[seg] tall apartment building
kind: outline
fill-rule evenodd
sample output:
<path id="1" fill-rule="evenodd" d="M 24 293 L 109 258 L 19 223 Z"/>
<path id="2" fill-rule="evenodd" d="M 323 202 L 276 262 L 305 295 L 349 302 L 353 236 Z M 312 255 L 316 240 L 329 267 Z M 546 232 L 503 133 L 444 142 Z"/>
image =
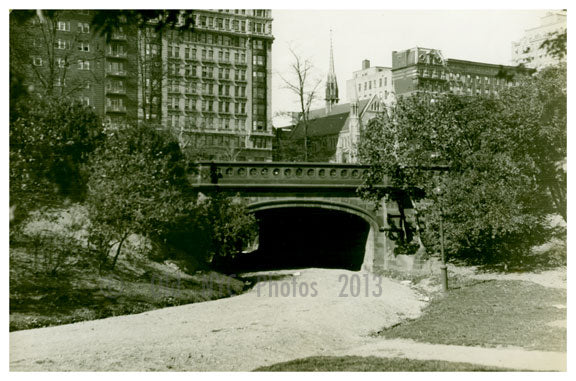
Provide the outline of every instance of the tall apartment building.
<path id="1" fill-rule="evenodd" d="M 182 145 L 203 151 L 205 159 L 271 161 L 273 136 L 271 108 L 271 75 L 272 19 L 270 10 L 197 10 L 195 31 L 167 31 L 162 39 L 162 61 L 166 63 L 167 73 L 162 79 L 161 102 L 162 124 L 172 130 L 180 139 Z"/>
<path id="2" fill-rule="evenodd" d="M 378 96 L 384 102 L 388 101 L 392 96 L 394 90 L 392 80 L 392 72 L 391 68 L 378 66 L 371 67 L 369 60 L 366 59 L 362 61 L 362 69 L 354 72 L 353 74 L 353 78 L 347 81 L 347 98 L 350 103 L 356 100 L 370 99 L 374 95 Z"/>
<path id="3" fill-rule="evenodd" d="M 137 98 L 137 87 L 133 57 L 136 53 L 135 34 L 127 25 L 122 27 L 108 39 L 93 32 L 91 22 L 93 14 L 91 10 L 58 10 L 49 18 L 39 14 L 23 24 L 11 20 L 11 31 L 10 44 L 12 64 L 18 65 L 31 89 L 37 93 L 72 98 L 90 106 L 105 120 L 112 124 L 123 123 L 127 120 L 136 118 Z"/>
<path id="4" fill-rule="evenodd" d="M 18 29 L 19 48 L 14 56 L 21 56 L 28 69 L 27 78 L 36 85 L 36 90 L 55 90 L 60 94 L 75 98 L 91 106 L 111 125 L 121 125 L 128 122 L 144 121 L 158 128 L 168 128 L 179 138 L 183 147 L 198 153 L 200 158 L 230 160 L 271 161 L 273 134 L 271 119 L 271 75 L 272 19 L 270 10 L 196 10 L 194 30 L 156 30 L 152 21 L 148 27 L 140 28 L 124 23 L 107 38 L 93 33 L 91 22 L 93 15 L 91 10 L 62 10 L 49 19 L 36 18 Z"/>
<path id="5" fill-rule="evenodd" d="M 567 28 L 567 16 L 565 11 L 557 11 L 553 12 L 548 12 L 546 16 L 542 17 L 539 26 L 525 30 L 524 36 L 518 41 L 512 43 L 512 63 L 516 65 L 523 64 L 528 67 L 539 69 L 547 66 L 556 64 L 559 62 L 557 58 L 550 56 L 545 49 L 541 48 L 543 42 L 547 40 L 552 34 L 565 32 Z M 566 56 L 561 60 L 565 63 Z"/>
<path id="6" fill-rule="evenodd" d="M 495 94 L 502 89 L 515 84 L 518 80 L 517 74 L 521 75 L 529 72 L 516 67 L 454 59 L 445 59 L 440 50 L 415 47 L 401 52 L 392 51 L 392 75 L 396 96 L 408 95 L 414 92 L 422 91 L 433 92 L 450 92 L 463 95 L 486 95 Z"/>

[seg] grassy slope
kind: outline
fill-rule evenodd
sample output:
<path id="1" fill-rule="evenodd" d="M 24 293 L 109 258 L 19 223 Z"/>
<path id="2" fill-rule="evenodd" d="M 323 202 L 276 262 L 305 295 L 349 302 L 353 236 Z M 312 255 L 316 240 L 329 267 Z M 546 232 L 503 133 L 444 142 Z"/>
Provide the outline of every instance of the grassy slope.
<path id="1" fill-rule="evenodd" d="M 453 362 L 430 360 L 416 360 L 400 358 L 389 358 L 367 357 L 352 356 L 336 357 L 325 357 L 319 356 L 300 359 L 259 368 L 254 371 L 284 371 L 288 372 L 303 371 L 310 371 L 327 372 L 334 371 L 357 372 L 457 372 L 484 371 L 510 371 L 510 369 L 484 366 L 466 363 Z"/>
<path id="2" fill-rule="evenodd" d="M 378 334 L 387 338 L 406 338 L 429 343 L 492 347 L 503 346 L 516 346 L 536 350 L 566 351 L 566 329 L 545 325 L 549 322 L 566 319 L 566 310 L 554 307 L 554 305 L 566 305 L 566 290 L 547 288 L 530 282 L 514 281 L 468 281 L 461 282 L 446 296 L 433 299 L 420 318 L 383 330 Z"/>
<path id="3" fill-rule="evenodd" d="M 42 221 L 29 224 L 28 237 L 37 230 L 48 231 L 48 236 L 57 238 L 40 241 L 25 239 L 26 234 L 11 242 L 10 253 L 10 331 L 19 330 L 104 318 L 111 316 L 138 313 L 159 308 L 221 298 L 241 293 L 244 287 L 243 281 L 213 272 L 188 274 L 179 270 L 176 266 L 153 262 L 141 251 L 127 244 L 114 270 L 100 271 L 96 260 L 84 249 L 80 239 L 68 241 L 78 243 L 65 253 L 65 260 L 55 273 L 51 271 L 56 261 L 55 257 L 65 245 L 62 237 L 81 236 L 80 230 L 70 228 L 60 219 L 57 223 L 49 225 Z M 82 211 L 75 210 L 82 220 Z"/>

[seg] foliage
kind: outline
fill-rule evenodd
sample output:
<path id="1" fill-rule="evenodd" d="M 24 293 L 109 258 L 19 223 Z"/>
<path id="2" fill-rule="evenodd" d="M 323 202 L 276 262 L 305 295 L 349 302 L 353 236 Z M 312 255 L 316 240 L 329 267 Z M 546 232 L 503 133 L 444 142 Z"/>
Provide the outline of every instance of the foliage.
<path id="1" fill-rule="evenodd" d="M 127 127 L 121 130 L 107 130 L 105 143 L 96 150 L 90 161 L 90 176 L 87 203 L 91 224 L 91 242 L 100 248 L 102 258 L 106 258 L 111 245 L 117 244 L 113 267 L 118 257 L 125 239 L 132 233 L 138 233 L 148 236 L 163 236 L 179 216 L 188 214 L 193 208 L 193 200 L 187 190 L 186 168 L 177 143 L 170 135 L 144 125 Z"/>
<path id="2" fill-rule="evenodd" d="M 329 162 L 335 155 L 336 147 L 330 147 L 327 141 L 327 138 L 322 136 L 318 137 L 312 137 L 308 136 L 306 145 L 303 143 L 304 139 L 292 139 L 286 134 L 281 134 L 277 130 L 274 149 L 274 161 L 301 162 Z"/>
<path id="3" fill-rule="evenodd" d="M 194 26 L 194 14 L 193 10 L 163 10 L 146 9 L 142 10 L 92 10 L 92 16 L 91 24 L 95 26 L 96 32 L 102 35 L 110 34 L 121 24 L 126 23 L 136 25 L 143 27 L 152 22 L 157 30 L 169 28 L 190 29 Z M 19 23 L 24 23 L 40 15 L 45 18 L 51 19 L 56 17 L 59 11 L 51 9 L 52 10 L 12 10 L 10 14 L 11 19 Z"/>
<path id="4" fill-rule="evenodd" d="M 253 241 L 257 234 L 258 228 L 254 215 L 247 213 L 246 206 L 236 198 L 232 198 L 220 193 L 216 193 L 208 197 L 200 197 L 196 205 L 195 213 L 184 217 L 174 225 L 174 229 L 166 236 L 165 241 L 167 246 L 176 253 L 167 256 L 183 256 L 191 270 L 213 262 L 218 257 L 233 257 L 241 253 L 246 246 Z"/>
<path id="5" fill-rule="evenodd" d="M 526 254 L 532 246 L 542 244 L 550 237 L 550 230 L 545 217 L 552 212 L 565 216 L 565 171 L 562 164 L 566 156 L 566 101 L 565 72 L 562 68 L 552 68 L 524 81 L 518 86 L 503 91 L 498 98 L 466 97 L 447 94 L 442 95 L 422 94 L 400 99 L 394 111 L 370 122 L 363 134 L 359 155 L 371 168 L 361 191 L 364 197 L 375 199 L 385 196 L 385 190 L 376 187 L 388 178 L 391 184 L 415 200 L 427 225 L 422 234 L 425 245 L 438 253 L 439 218 L 443 218 L 447 253 L 483 263 L 516 260 Z"/>
<path id="6" fill-rule="evenodd" d="M 198 214 L 200 222 L 199 226 L 205 227 L 209 228 L 207 236 L 210 237 L 210 262 L 216 255 L 223 256 L 233 256 L 240 253 L 245 246 L 254 240 L 258 232 L 256 220 L 253 214 L 247 214 L 245 205 L 238 201 L 220 194 L 216 194 L 200 203 L 200 207 Z"/>
<path id="7" fill-rule="evenodd" d="M 541 43 L 540 49 L 545 49 L 549 55 L 556 59 L 561 60 L 566 57 L 567 53 L 567 30 L 565 29 L 562 31 L 555 32 L 549 34 L 548 38 Z"/>
<path id="8" fill-rule="evenodd" d="M 18 105 L 17 117 L 10 121 L 10 191 L 11 205 L 17 205 L 19 212 L 30 210 L 42 205 L 52 202 L 62 196 L 76 200 L 84 197 L 86 178 L 85 164 L 90 154 L 102 138 L 102 127 L 98 117 L 91 109 L 78 103 L 72 103 L 64 99 L 54 100 L 29 100 Z"/>

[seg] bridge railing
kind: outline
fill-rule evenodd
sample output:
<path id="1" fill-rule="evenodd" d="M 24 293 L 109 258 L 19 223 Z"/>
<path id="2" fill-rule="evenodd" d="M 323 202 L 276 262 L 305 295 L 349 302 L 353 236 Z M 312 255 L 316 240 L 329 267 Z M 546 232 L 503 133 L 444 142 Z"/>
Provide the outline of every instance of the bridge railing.
<path id="1" fill-rule="evenodd" d="M 363 183 L 363 178 L 368 172 L 368 166 L 362 165 L 322 163 L 293 163 L 271 162 L 202 162 L 198 164 L 198 173 L 192 183 L 197 186 L 248 187 L 276 187 L 297 186 L 336 187 L 356 188 Z"/>

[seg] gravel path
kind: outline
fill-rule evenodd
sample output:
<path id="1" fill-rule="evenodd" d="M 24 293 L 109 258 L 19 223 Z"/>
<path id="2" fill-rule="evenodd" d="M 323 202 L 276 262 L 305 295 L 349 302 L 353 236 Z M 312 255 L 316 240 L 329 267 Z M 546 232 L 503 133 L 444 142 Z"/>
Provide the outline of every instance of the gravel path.
<path id="1" fill-rule="evenodd" d="M 370 276 L 343 270 L 307 269 L 306 270 L 276 273 L 299 273 L 301 275 L 271 282 L 263 282 L 248 293 L 231 298 L 152 311 L 136 315 L 124 316 L 54 327 L 14 332 L 10 334 L 10 366 L 12 370 L 177 370 L 216 371 L 251 370 L 257 367 L 306 356 L 326 354 L 363 344 L 371 331 L 395 324 L 404 318 L 416 318 L 425 303 L 408 287 L 382 277 L 382 296 L 371 296 L 379 291 L 378 282 Z M 359 276 L 361 294 L 356 297 L 339 297 L 345 281 L 341 276 L 349 280 Z M 303 284 L 308 285 L 308 296 L 300 296 L 300 287 L 305 292 Z M 290 296 L 283 297 L 280 291 L 290 288 Z M 293 296 L 293 280 L 297 286 L 297 297 Z M 317 293 L 317 297 L 311 297 L 313 285 Z M 370 297 L 366 297 L 366 278 Z M 274 289 L 277 285 L 279 291 L 276 297 Z"/>
<path id="2" fill-rule="evenodd" d="M 378 297 L 379 283 L 372 275 L 341 270 L 306 269 L 273 273 L 289 275 L 284 279 L 260 283 L 248 293 L 230 298 L 130 315 L 55 327 L 14 332 L 10 334 L 10 369 L 14 371 L 64 370 L 83 371 L 164 371 L 168 370 L 189 371 L 249 371 L 258 367 L 310 356 L 325 355 L 351 355 L 412 358 L 470 362 L 479 364 L 533 370 L 564 370 L 566 366 L 566 353 L 528 351 L 518 348 L 497 349 L 426 344 L 403 340 L 387 340 L 369 337 L 369 333 L 397 323 L 402 320 L 419 316 L 425 304 L 412 288 L 385 278 L 381 280 L 382 294 Z M 340 297 L 346 278 L 348 282 L 345 290 L 348 295 L 359 288 L 350 289 L 350 281 L 359 282 L 360 295 L 356 297 Z M 301 295 L 306 287 L 309 296 Z"/>

